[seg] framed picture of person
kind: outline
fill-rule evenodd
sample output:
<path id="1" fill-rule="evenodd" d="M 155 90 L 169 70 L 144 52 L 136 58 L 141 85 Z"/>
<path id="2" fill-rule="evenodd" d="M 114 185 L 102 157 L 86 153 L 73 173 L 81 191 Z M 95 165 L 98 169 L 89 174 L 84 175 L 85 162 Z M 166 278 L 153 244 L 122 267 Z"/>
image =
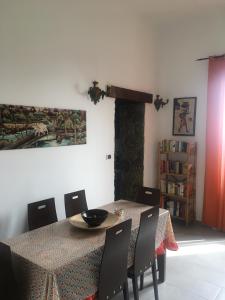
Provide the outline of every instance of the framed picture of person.
<path id="1" fill-rule="evenodd" d="M 173 113 L 173 132 L 172 134 L 176 136 L 194 136 L 195 134 L 196 113 L 196 109 L 197 97 L 185 97 L 183 98 L 174 98 Z"/>

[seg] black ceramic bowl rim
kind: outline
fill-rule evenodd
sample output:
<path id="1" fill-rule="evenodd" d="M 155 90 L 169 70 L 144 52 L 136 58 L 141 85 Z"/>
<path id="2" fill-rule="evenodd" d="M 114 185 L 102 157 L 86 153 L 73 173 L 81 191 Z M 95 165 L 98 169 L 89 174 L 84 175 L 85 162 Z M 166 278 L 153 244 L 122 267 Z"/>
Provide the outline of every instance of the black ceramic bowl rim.
<path id="1" fill-rule="evenodd" d="M 102 223 L 104 222 L 108 215 L 108 211 L 101 209 L 91 209 L 86 211 L 85 211 L 81 213 L 81 215 L 84 221 L 89 225 L 93 226 L 98 226 Z M 94 214 L 92 215 L 87 215 L 89 214 Z M 96 224 L 97 222 L 97 225 Z"/>

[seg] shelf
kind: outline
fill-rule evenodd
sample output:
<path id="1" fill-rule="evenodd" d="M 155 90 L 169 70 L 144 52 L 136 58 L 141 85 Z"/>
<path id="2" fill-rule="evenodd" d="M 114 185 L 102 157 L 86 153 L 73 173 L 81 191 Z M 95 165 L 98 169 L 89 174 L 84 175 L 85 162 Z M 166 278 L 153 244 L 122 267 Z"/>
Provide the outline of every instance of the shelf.
<path id="1" fill-rule="evenodd" d="M 196 178 L 196 165 L 197 147 L 196 143 L 190 143 L 186 141 L 170 140 L 163 139 L 159 144 L 158 151 L 158 184 L 161 190 L 162 207 L 166 206 L 171 212 L 171 219 L 180 220 L 187 225 L 195 219 L 195 200 Z M 174 212 L 181 216 L 173 216 L 173 210 L 176 209 Z M 169 192 L 175 192 L 179 194 L 167 193 Z M 181 197 L 180 193 L 186 195 Z M 184 151 L 177 151 L 182 150 Z"/>
<path id="2" fill-rule="evenodd" d="M 173 153 L 178 154 L 178 153 L 185 154 L 193 155 L 188 152 L 184 152 L 180 151 L 181 152 L 177 151 L 179 152 L 175 151 L 170 151 L 166 152 L 160 152 L 160 154 L 169 154 Z"/>
<path id="3" fill-rule="evenodd" d="M 170 173 L 164 172 L 160 174 L 161 176 L 164 175 L 172 176 L 185 177 L 191 176 L 193 174 L 184 174 Z"/>
<path id="4" fill-rule="evenodd" d="M 181 217 L 177 216 L 170 215 L 172 219 L 178 220 L 185 221 L 185 219 Z"/>
<path id="5" fill-rule="evenodd" d="M 178 201 L 180 198 L 180 201 L 192 200 L 195 199 L 195 194 L 193 193 L 189 196 L 187 197 L 186 195 L 185 197 L 173 194 L 165 193 L 166 192 L 161 192 L 161 195 L 164 196 L 165 196 L 173 198 L 177 198 Z"/>
<path id="6" fill-rule="evenodd" d="M 164 193 L 160 193 L 164 196 L 175 198 L 180 201 L 187 202 L 185 201 L 189 198 L 185 197 L 172 194 Z"/>

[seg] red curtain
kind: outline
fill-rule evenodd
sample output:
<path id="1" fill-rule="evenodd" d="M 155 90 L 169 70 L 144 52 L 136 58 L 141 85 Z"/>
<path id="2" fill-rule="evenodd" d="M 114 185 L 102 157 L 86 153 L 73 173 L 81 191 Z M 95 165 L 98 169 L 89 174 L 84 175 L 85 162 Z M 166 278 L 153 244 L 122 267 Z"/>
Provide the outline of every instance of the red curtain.
<path id="1" fill-rule="evenodd" d="M 208 87 L 207 121 L 206 142 L 206 165 L 205 180 L 204 199 L 203 218 L 203 222 L 208 225 L 219 229 L 225 231 L 225 58 L 210 58 L 209 62 Z"/>

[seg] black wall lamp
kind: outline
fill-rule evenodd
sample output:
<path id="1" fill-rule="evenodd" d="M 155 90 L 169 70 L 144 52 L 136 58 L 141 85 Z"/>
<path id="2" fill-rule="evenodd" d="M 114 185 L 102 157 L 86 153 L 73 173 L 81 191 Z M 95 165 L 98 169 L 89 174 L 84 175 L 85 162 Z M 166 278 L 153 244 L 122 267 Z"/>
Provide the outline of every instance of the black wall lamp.
<path id="1" fill-rule="evenodd" d="M 154 101 L 154 104 L 157 111 L 159 111 L 160 108 L 164 108 L 162 107 L 165 106 L 167 103 L 168 105 L 169 99 L 168 99 L 165 101 L 164 102 L 162 98 L 160 98 L 160 95 L 156 95 L 156 97 Z"/>
<path id="2" fill-rule="evenodd" d="M 91 99 L 94 103 L 95 104 L 97 104 L 100 100 L 101 97 L 103 99 L 106 94 L 106 92 L 102 90 L 98 87 L 98 83 L 97 81 L 93 81 L 93 86 L 89 88 L 88 93 Z"/>

